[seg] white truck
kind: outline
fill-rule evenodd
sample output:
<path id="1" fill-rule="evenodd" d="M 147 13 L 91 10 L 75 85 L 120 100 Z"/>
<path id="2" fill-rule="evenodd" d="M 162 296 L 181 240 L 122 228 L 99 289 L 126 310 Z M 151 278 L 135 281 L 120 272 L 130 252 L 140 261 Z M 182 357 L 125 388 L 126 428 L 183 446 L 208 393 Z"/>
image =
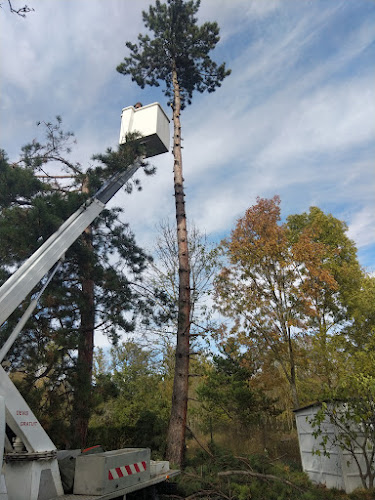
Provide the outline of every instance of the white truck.
<path id="1" fill-rule="evenodd" d="M 58 451 L 5 371 L 0 365 L 0 461 L 3 465 L 0 481 L 0 500 L 95 500 L 125 499 L 128 493 L 147 488 L 147 498 L 153 498 L 152 487 L 179 472 L 169 470 L 169 462 L 154 462 L 150 460 L 150 449 L 129 448 L 92 454 L 75 451 Z M 124 171 L 116 174 L 90 199 L 81 206 L 0 288 L 0 327 L 8 318 L 46 274 L 62 259 L 66 251 L 103 209 L 105 205 L 132 176 L 142 164 L 141 158 Z M 135 131 L 139 133 L 146 149 L 145 158 L 169 151 L 169 119 L 157 102 L 140 108 L 128 107 L 123 109 L 121 122 L 120 143 L 125 142 L 127 134 Z M 55 267 L 38 296 L 32 301 L 15 329 L 0 351 L 1 363 L 37 304 L 38 299 L 53 275 Z M 74 485 L 73 494 L 64 494 L 59 465 L 65 459 L 74 460 Z"/>

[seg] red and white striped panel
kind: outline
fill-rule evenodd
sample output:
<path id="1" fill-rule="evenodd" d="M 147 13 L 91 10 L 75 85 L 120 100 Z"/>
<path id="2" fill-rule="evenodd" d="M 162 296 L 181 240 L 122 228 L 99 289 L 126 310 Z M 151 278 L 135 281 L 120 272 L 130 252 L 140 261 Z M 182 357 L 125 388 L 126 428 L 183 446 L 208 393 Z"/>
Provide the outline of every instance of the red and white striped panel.
<path id="1" fill-rule="evenodd" d="M 108 472 L 108 479 L 110 480 L 117 479 L 146 471 L 147 467 L 147 466 L 146 462 L 142 461 L 137 463 L 127 465 L 111 469 Z"/>

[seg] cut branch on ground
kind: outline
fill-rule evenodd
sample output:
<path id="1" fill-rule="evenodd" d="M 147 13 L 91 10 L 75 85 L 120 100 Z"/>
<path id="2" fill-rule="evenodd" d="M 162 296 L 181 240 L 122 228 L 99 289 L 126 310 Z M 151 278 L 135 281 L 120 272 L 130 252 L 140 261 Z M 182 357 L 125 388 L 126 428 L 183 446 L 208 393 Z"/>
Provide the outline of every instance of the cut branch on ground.
<path id="1" fill-rule="evenodd" d="M 301 492 L 305 492 L 305 490 L 288 480 L 271 474 L 265 474 L 252 471 L 236 470 L 228 471 L 219 472 L 218 475 L 222 477 L 226 476 L 237 475 L 250 476 L 264 481 L 268 481 L 268 480 L 281 482 Z"/>

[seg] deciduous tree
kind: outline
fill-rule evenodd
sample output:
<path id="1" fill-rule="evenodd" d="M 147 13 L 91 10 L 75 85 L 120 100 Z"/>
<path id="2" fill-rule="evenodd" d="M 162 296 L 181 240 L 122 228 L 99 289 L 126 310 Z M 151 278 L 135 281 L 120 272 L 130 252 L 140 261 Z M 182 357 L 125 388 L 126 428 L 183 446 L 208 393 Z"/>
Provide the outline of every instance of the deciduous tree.
<path id="1" fill-rule="evenodd" d="M 307 262 L 304 270 L 306 291 L 309 295 L 311 303 L 307 323 L 309 335 L 306 339 L 307 347 L 306 357 L 309 373 L 316 381 L 317 397 L 323 386 L 333 387 L 337 382 L 337 375 L 332 353 L 336 346 L 329 346 L 330 342 L 343 332 L 343 328 L 352 322 L 353 312 L 357 310 L 358 298 L 363 282 L 363 275 L 358 262 L 356 247 L 347 234 L 347 225 L 342 221 L 316 207 L 310 207 L 309 211 L 301 214 L 290 215 L 287 219 L 287 224 L 290 231 L 290 242 L 298 248 L 302 245 L 302 259 L 306 245 L 312 245 L 320 250 L 314 255 L 315 261 Z M 322 281 L 316 273 L 316 269 L 320 269 L 331 276 L 331 286 L 325 286 L 326 277 Z"/>
<path id="2" fill-rule="evenodd" d="M 151 338 L 154 344 L 159 340 L 174 347 L 178 315 L 179 283 L 179 271 L 178 246 L 176 232 L 169 220 L 164 220 L 158 226 L 159 231 L 154 248 L 154 259 L 148 268 L 143 285 L 144 292 L 155 302 L 153 323 L 147 317 L 144 323 L 145 329 L 145 338 Z M 188 244 L 190 265 L 191 285 L 190 335 L 196 342 L 191 342 L 190 348 L 194 349 L 197 342 L 201 344 L 211 326 L 211 317 L 212 311 L 211 298 L 213 279 L 218 270 L 218 249 L 210 244 L 206 236 L 193 224 L 189 232 L 189 240 Z"/>
<path id="3" fill-rule="evenodd" d="M 111 347 L 109 363 L 104 367 L 102 356 L 98 360 L 102 368 L 95 378 L 95 393 L 98 403 L 90 421 L 89 433 L 93 434 L 98 437 L 103 445 L 119 448 L 131 445 L 151 448 L 152 452 L 160 455 L 165 452 L 166 433 L 170 411 L 170 395 L 172 383 L 164 369 L 164 360 L 158 351 L 151 350 L 140 347 L 138 340 L 133 339 Z"/>
<path id="4" fill-rule="evenodd" d="M 239 220 L 229 239 L 224 244 L 230 265 L 222 270 L 216 282 L 218 305 L 223 313 L 234 320 L 232 332 L 238 334 L 244 342 L 264 352 L 269 350 L 282 369 L 289 384 L 294 408 L 299 405 L 296 368 L 296 348 L 302 344 L 296 340 L 316 333 L 313 328 L 342 315 L 340 288 L 346 270 L 351 266 L 359 269 L 355 254 L 355 247 L 345 236 L 344 226 L 331 216 L 325 216 L 318 210 L 319 217 L 313 217 L 313 222 L 304 219 L 306 224 L 297 225 L 298 216 L 289 218 L 287 224 L 282 224 L 278 196 L 270 200 L 258 199 L 258 203 L 247 210 L 244 217 Z M 341 239 L 329 232 L 329 226 L 324 225 L 327 220 L 337 229 Z"/>

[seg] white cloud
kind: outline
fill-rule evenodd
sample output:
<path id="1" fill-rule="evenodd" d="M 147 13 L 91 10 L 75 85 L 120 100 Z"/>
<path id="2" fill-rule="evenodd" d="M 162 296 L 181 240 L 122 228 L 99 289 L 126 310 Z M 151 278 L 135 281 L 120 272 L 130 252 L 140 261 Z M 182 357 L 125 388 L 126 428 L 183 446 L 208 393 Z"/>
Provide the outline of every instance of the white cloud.
<path id="1" fill-rule="evenodd" d="M 202 22 L 211 22 L 216 21 L 220 28 L 221 41 L 225 42 L 232 36 L 236 34 L 243 29 L 248 29 L 248 24 L 262 20 L 282 7 L 282 0 L 268 0 L 264 1 L 254 0 L 203 0 L 199 13 L 199 20 Z"/>
<path id="2" fill-rule="evenodd" d="M 375 202 L 370 205 L 363 208 L 353 216 L 352 220 L 350 221 L 348 233 L 349 238 L 355 241 L 358 249 L 360 249 L 369 245 L 373 245 L 375 242 L 374 224 Z"/>
<path id="3" fill-rule="evenodd" d="M 301 100 L 294 103 L 289 112 L 280 118 L 279 133 L 258 158 L 259 163 L 281 162 L 287 162 L 294 158 L 302 158 L 313 153 L 323 154 L 330 151 L 345 150 L 355 147 L 365 142 L 375 139 L 375 104 L 371 87 L 371 79 L 355 79 L 320 88 L 316 92 Z"/>
<path id="4" fill-rule="evenodd" d="M 349 42 L 339 49 L 339 56 L 319 59 L 302 71 L 295 67 L 296 62 L 301 59 L 308 40 L 318 39 L 318 28 L 328 22 L 333 14 L 330 10 L 319 18 L 311 19 L 311 15 L 304 18 L 289 31 L 277 32 L 252 44 L 242 53 L 234 54 L 229 66 L 233 68 L 233 73 L 213 96 L 202 98 L 203 105 L 187 111 L 183 117 L 186 146 L 185 157 L 197 172 L 217 164 L 218 159 L 222 163 L 246 154 L 254 161 L 254 155 L 264 150 L 263 155 L 271 155 L 273 150 L 278 154 L 278 147 L 292 150 L 296 148 L 304 151 L 310 140 L 310 133 L 313 132 L 311 149 L 320 145 L 326 136 L 325 148 L 333 137 L 336 146 L 338 140 L 345 141 L 350 134 L 350 142 L 364 140 L 361 131 L 370 135 L 373 127 L 367 128 L 372 117 L 372 108 L 374 104 L 372 85 L 373 72 L 327 85 L 327 81 L 350 62 L 352 58 L 368 47 L 374 36 L 374 31 L 367 22 L 351 35 Z"/>

